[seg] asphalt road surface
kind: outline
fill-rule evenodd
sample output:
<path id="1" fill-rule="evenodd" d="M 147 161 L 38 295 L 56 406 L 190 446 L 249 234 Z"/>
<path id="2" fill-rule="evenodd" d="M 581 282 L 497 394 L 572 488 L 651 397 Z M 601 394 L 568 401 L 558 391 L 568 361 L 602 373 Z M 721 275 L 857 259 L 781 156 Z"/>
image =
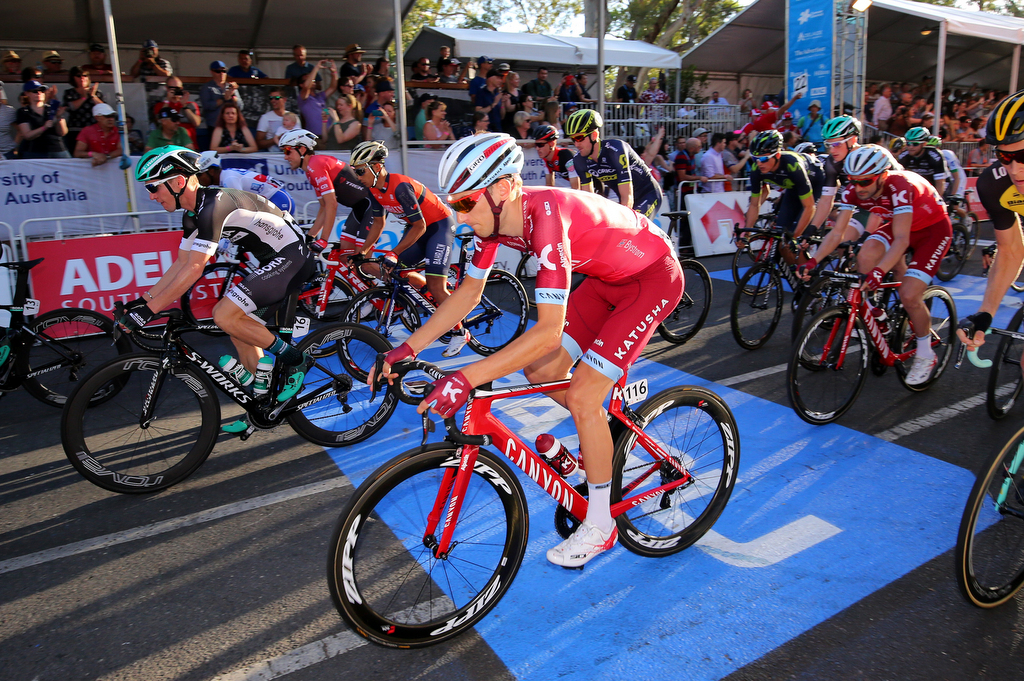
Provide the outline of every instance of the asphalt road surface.
<path id="1" fill-rule="evenodd" d="M 739 481 L 719 528 L 721 536 L 764 560 L 746 565 L 700 545 L 661 561 L 638 558 L 619 546 L 579 573 L 547 568 L 542 551 L 551 545 L 550 505 L 535 512 L 525 568 L 501 604 L 470 633 L 449 643 L 414 651 L 387 650 L 365 642 L 346 628 L 329 599 L 325 578 L 327 543 L 342 506 L 367 468 L 407 448 L 401 435 L 418 441 L 414 420 L 396 421 L 363 447 L 329 452 L 302 440 L 287 427 L 258 433 L 246 442 L 222 437 L 210 458 L 191 478 L 162 494 L 118 496 L 89 484 L 68 464 L 60 444 L 59 413 L 18 390 L 0 401 L 0 677 L 14 681 L 88 679 L 477 679 L 642 676 L 654 678 L 801 679 L 1008 679 L 1022 676 L 1022 597 L 992 611 L 977 610 L 959 597 L 951 551 L 974 471 L 1018 429 L 1024 406 L 999 423 L 989 419 L 984 408 L 985 371 L 951 368 L 929 391 L 914 395 L 901 387 L 892 372 L 869 379 L 855 406 L 836 425 L 816 429 L 795 419 L 786 397 L 784 363 L 789 359 L 788 307 L 780 331 L 762 350 L 740 350 L 728 330 L 732 283 L 716 278 L 713 309 L 704 330 L 682 348 L 655 339 L 646 353 L 650 368 L 692 381 L 710 381 L 737 411 L 743 448 Z M 761 545 L 742 533 L 748 524 L 783 527 L 792 518 L 814 518 L 834 529 L 800 543 L 797 532 L 775 534 Z M 980 272 L 980 248 L 955 287 L 967 305 Z M 216 357 L 228 344 L 208 340 L 208 355 Z M 724 269 L 727 257 L 707 258 L 709 269 Z M 224 403 L 225 423 L 240 410 Z"/>

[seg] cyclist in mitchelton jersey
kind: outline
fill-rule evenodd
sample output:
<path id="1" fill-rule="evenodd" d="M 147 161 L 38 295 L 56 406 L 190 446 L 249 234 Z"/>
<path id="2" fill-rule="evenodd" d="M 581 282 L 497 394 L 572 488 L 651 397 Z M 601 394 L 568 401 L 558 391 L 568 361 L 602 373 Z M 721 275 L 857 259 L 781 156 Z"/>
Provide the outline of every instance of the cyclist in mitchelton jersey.
<path id="1" fill-rule="evenodd" d="M 586 519 L 572 536 L 547 552 L 548 561 L 566 567 L 579 567 L 614 544 L 618 535 L 609 508 L 613 445 L 603 403 L 613 385 L 640 354 L 660 322 L 673 310 L 684 292 L 681 268 L 667 239 L 645 216 L 595 195 L 556 187 L 522 186 L 523 153 L 512 137 L 495 132 L 463 139 L 445 150 L 439 169 L 439 186 L 449 194 L 448 201 L 476 234 L 476 249 L 465 280 L 438 311 L 401 346 L 386 356 L 384 373 L 396 362 L 413 357 L 477 305 L 500 243 L 533 253 L 540 261 L 536 291 L 537 323 L 503 349 L 440 380 L 419 407 L 421 414 L 429 408 L 447 418 L 464 405 L 472 388 L 523 369 L 531 383 L 564 379 L 579 359 L 567 393 L 548 394 L 568 408 L 574 420 L 585 458 L 590 496 Z M 589 275 L 577 289 L 569 293 L 572 272 Z"/>
<path id="2" fill-rule="evenodd" d="M 155 285 L 136 300 L 128 304 L 118 323 L 129 332 L 142 328 L 158 313 L 179 300 L 182 294 L 202 276 L 206 263 L 216 252 L 220 238 L 228 238 L 253 256 L 260 266 L 240 282 L 231 287 L 213 309 L 213 321 L 230 336 L 243 366 L 253 374 L 265 349 L 273 354 L 289 368 L 288 380 L 277 399 L 283 403 L 297 393 L 312 362 L 311 358 L 267 329 L 263 318 L 315 273 L 315 264 L 305 244 L 302 232 L 290 214 L 284 213 L 262 196 L 239 190 L 200 186 L 198 179 L 200 154 L 183 147 L 165 146 L 150 150 L 136 165 L 136 179 L 144 184 L 152 199 L 169 212 L 185 209 L 182 221 L 184 233 L 177 258 Z M 227 432 L 241 432 L 249 427 L 243 420 L 224 427 Z"/>
<path id="3" fill-rule="evenodd" d="M 603 125 L 603 117 L 592 109 L 580 109 L 569 116 L 564 123 L 565 134 L 571 138 L 578 152 L 573 160 L 573 167 L 577 177 L 571 180 L 573 188 L 591 192 L 595 192 L 594 179 L 600 180 L 604 187 L 611 187 L 619 197 L 619 203 L 649 217 L 656 215 L 663 200 L 662 192 L 650 169 L 637 152 L 626 141 L 615 139 L 601 140 L 599 132 Z"/>
<path id="4" fill-rule="evenodd" d="M 1004 99 L 990 115 L 986 125 L 985 142 L 994 146 L 997 160 L 979 176 L 976 186 L 978 197 L 992 221 L 999 254 L 989 272 L 985 293 L 978 312 L 961 320 L 957 336 L 972 350 L 984 344 L 984 333 L 992 323 L 992 319 L 1008 289 L 1020 273 L 1024 255 L 1024 242 L 1019 215 L 1024 215 L 1024 89 Z"/>
<path id="5" fill-rule="evenodd" d="M 815 213 L 815 202 L 821 194 L 824 177 L 821 165 L 811 156 L 784 149 L 782 136 L 776 129 L 759 132 L 751 141 L 750 150 L 755 166 L 750 175 L 751 196 L 746 215 L 746 229 L 752 229 L 757 221 L 762 203 L 768 195 L 769 185 L 776 185 L 781 191 L 780 206 L 776 216 L 776 226 L 795 236 L 801 236 L 810 223 Z M 781 252 L 786 262 L 792 265 L 797 260 L 788 247 L 782 245 Z"/>
<path id="6" fill-rule="evenodd" d="M 914 172 L 923 177 L 936 188 L 940 196 L 944 195 L 946 184 L 946 180 L 949 176 L 943 155 L 936 149 L 925 146 L 931 134 L 926 127 L 918 126 L 908 130 L 905 137 L 906 141 L 906 148 L 896 158 L 906 170 Z"/>
<path id="7" fill-rule="evenodd" d="M 934 149 L 939 151 L 943 157 L 948 174 L 944 196 L 944 200 L 953 207 L 962 219 L 967 220 L 967 212 L 964 207 L 967 182 L 967 175 L 955 152 L 950 149 L 941 149 L 941 138 L 933 135 L 928 138 L 926 145 L 929 149 Z"/>
<path id="8" fill-rule="evenodd" d="M 804 234 L 811 236 L 819 234 L 832 213 L 837 192 L 848 182 L 844 169 L 844 162 L 848 154 L 859 146 L 859 136 L 861 132 L 861 122 L 852 116 L 844 115 L 829 119 L 822 128 L 822 135 L 827 153 L 823 163 L 824 178 L 820 198 L 817 203 L 810 225 Z M 856 239 L 863 233 L 867 222 L 867 213 L 861 213 L 851 218 L 849 233 L 843 236 L 847 239 Z"/>
<path id="9" fill-rule="evenodd" d="M 920 385 L 929 379 L 939 361 L 931 345 L 931 317 L 922 298 L 951 242 L 952 226 L 941 197 L 933 186 L 917 173 L 904 170 L 885 148 L 871 144 L 850 151 L 843 166 L 850 182 L 843 189 L 838 205 L 839 215 L 836 226 L 823 242 L 816 255 L 801 266 L 800 274 L 810 274 L 819 262 L 839 244 L 853 214 L 858 209 L 870 211 L 873 215 L 867 230 L 872 232 L 857 254 L 857 268 L 865 277 L 862 288 L 875 291 L 888 272 L 898 265 L 908 249 L 914 254 L 905 274 L 901 276 L 900 298 L 912 324 L 917 340 L 917 350 L 906 378 L 907 385 Z M 884 222 L 876 231 L 872 228 Z"/>
<path id="10" fill-rule="evenodd" d="M 316 250 L 321 251 L 326 247 L 335 223 L 339 203 L 352 209 L 346 221 L 339 239 L 344 250 L 353 250 L 364 242 L 371 218 L 369 193 L 347 163 L 332 156 L 314 154 L 318 137 L 305 129 L 297 128 L 283 134 L 278 144 L 292 170 L 302 169 L 313 187 L 320 204 L 316 218 L 308 233 Z"/>
<path id="11" fill-rule="evenodd" d="M 385 262 L 414 266 L 422 260 L 426 262 L 425 278 L 417 273 L 409 273 L 408 280 L 419 288 L 426 287 L 437 306 L 448 298 L 447 279 L 455 230 L 455 224 L 450 209 L 435 195 L 421 183 L 410 177 L 387 171 L 384 163 L 389 151 L 382 141 L 365 141 L 355 147 L 350 158 L 351 163 L 358 180 L 370 190 L 372 223 L 361 250 L 363 254 L 369 253 L 385 227 L 385 213 L 391 213 L 407 225 L 402 237 L 396 246 L 385 254 Z M 448 347 L 443 354 L 447 357 L 457 356 L 469 340 L 469 331 L 456 322 Z"/>
<path id="12" fill-rule="evenodd" d="M 252 192 L 265 197 L 283 211 L 294 215 L 296 206 L 294 200 L 280 180 L 253 170 L 222 169 L 219 152 L 212 150 L 201 153 L 199 181 L 202 186 L 218 186 Z"/>
<path id="13" fill-rule="evenodd" d="M 558 132 L 554 126 L 548 124 L 538 126 L 533 135 L 538 155 L 545 164 L 546 172 L 546 186 L 555 186 L 556 175 L 571 183 L 570 177 L 575 175 L 573 168 L 573 159 L 575 155 L 573 151 L 567 148 L 561 148 L 557 146 Z"/>

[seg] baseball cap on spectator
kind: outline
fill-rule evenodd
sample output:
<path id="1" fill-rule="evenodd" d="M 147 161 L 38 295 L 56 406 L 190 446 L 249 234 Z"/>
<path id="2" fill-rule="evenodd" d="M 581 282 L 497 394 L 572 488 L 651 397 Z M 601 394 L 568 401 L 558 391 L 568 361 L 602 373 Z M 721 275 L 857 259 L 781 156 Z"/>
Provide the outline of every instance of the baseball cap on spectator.
<path id="1" fill-rule="evenodd" d="M 436 99 L 436 97 L 430 93 L 423 93 L 416 99 L 416 104 L 421 107 L 424 102 Z"/>
<path id="2" fill-rule="evenodd" d="M 390 81 L 386 79 L 381 79 L 383 80 L 378 81 L 375 88 L 377 92 L 390 91 L 395 90 Z"/>
<path id="3" fill-rule="evenodd" d="M 103 102 L 94 104 L 92 108 L 92 115 L 95 117 L 115 115 L 115 111 L 110 105 Z"/>
<path id="4" fill-rule="evenodd" d="M 365 91 L 365 87 L 360 83 L 353 86 L 353 90 L 356 91 Z"/>
<path id="5" fill-rule="evenodd" d="M 486 56 L 481 56 L 477 61 L 478 65 L 486 63 L 490 64 L 491 62 L 492 64 L 492 59 Z"/>
<path id="6" fill-rule="evenodd" d="M 158 119 L 166 118 L 175 121 L 180 121 L 180 115 L 173 108 L 169 107 L 164 107 L 160 109 L 157 115 Z M 94 109 L 95 111 L 95 104 Z"/>
<path id="7" fill-rule="evenodd" d="M 97 43 L 90 44 L 89 51 L 92 52 L 106 52 L 106 48 Z"/>
<path id="8" fill-rule="evenodd" d="M 793 114 L 792 112 L 787 110 L 783 115 L 784 120 L 785 119 L 791 119 L 793 118 Z"/>
<path id="9" fill-rule="evenodd" d="M 489 70 L 486 77 L 488 78 L 497 76 L 498 77 L 503 77 L 503 73 L 496 69 L 492 69 L 490 70 Z"/>
<path id="10" fill-rule="evenodd" d="M 0 57 L 0 63 L 11 61 L 21 61 L 21 57 L 17 53 L 12 50 L 7 50 L 9 51 L 4 52 L 2 57 Z"/>
<path id="11" fill-rule="evenodd" d="M 22 92 L 44 91 L 48 89 L 44 84 L 37 80 L 29 80 L 29 81 L 24 82 Z"/>
<path id="12" fill-rule="evenodd" d="M 346 57 L 351 54 L 358 53 L 366 53 L 358 44 L 353 43 L 348 45 L 345 52 Z"/>
<path id="13" fill-rule="evenodd" d="M 157 48 L 159 47 L 156 41 L 151 39 L 146 41 L 143 44 L 143 48 Z"/>
<path id="14" fill-rule="evenodd" d="M 211 62 L 209 69 L 215 72 L 226 71 L 227 69 L 225 62 L 218 60 Z"/>
<path id="15" fill-rule="evenodd" d="M 508 63 L 506 63 L 502 62 L 497 65 L 496 70 L 506 72 L 510 71 L 511 69 Z"/>
<path id="16" fill-rule="evenodd" d="M 693 137 L 698 137 L 703 134 L 707 134 L 709 132 L 706 128 L 700 127 L 693 132 Z"/>
<path id="17" fill-rule="evenodd" d="M 821 107 L 821 103 L 820 100 L 814 99 L 816 100 L 812 100 L 808 106 L 808 109 L 812 107 L 817 107 L 820 111 Z"/>
<path id="18" fill-rule="evenodd" d="M 632 74 L 627 76 L 626 80 L 629 82 L 636 82 L 638 77 L 634 74 Z"/>
<path id="19" fill-rule="evenodd" d="M 59 54 L 59 53 L 51 49 L 42 56 L 42 61 L 53 61 L 62 62 L 63 60 Z"/>
<path id="20" fill-rule="evenodd" d="M 448 58 L 448 63 L 456 66 L 461 65 L 461 61 L 456 58 L 450 58 L 449 60 Z"/>

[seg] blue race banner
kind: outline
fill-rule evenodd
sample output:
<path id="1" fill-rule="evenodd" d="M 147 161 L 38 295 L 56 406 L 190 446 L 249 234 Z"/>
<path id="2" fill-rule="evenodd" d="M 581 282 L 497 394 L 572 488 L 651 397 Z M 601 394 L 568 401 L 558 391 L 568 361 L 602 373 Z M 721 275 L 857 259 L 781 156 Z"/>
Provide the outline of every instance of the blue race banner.
<path id="1" fill-rule="evenodd" d="M 787 90 L 789 98 L 798 93 L 803 95 L 794 106 L 794 115 L 805 114 L 811 102 L 816 100 L 821 104 L 823 116 L 831 118 L 831 89 L 833 69 L 834 0 L 788 0 L 787 31 Z"/>

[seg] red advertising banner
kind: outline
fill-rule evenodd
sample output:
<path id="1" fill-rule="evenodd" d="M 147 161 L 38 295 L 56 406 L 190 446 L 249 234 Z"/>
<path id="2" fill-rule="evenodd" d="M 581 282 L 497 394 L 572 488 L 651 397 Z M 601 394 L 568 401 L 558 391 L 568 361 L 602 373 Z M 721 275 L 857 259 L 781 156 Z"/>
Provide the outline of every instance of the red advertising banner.
<path id="1" fill-rule="evenodd" d="M 111 315 L 116 302 L 127 302 L 136 298 L 158 281 L 162 274 L 170 267 L 177 255 L 182 233 L 176 231 L 69 239 L 62 241 L 36 241 L 27 243 L 29 259 L 46 258 L 31 273 L 32 296 L 41 301 L 41 311 L 70 307 L 80 307 Z"/>
<path id="2" fill-rule="evenodd" d="M 966 196 L 968 201 L 969 211 L 975 213 L 980 221 L 984 221 L 990 219 L 978 197 L 976 186 L 978 177 L 969 177 L 967 180 Z"/>

